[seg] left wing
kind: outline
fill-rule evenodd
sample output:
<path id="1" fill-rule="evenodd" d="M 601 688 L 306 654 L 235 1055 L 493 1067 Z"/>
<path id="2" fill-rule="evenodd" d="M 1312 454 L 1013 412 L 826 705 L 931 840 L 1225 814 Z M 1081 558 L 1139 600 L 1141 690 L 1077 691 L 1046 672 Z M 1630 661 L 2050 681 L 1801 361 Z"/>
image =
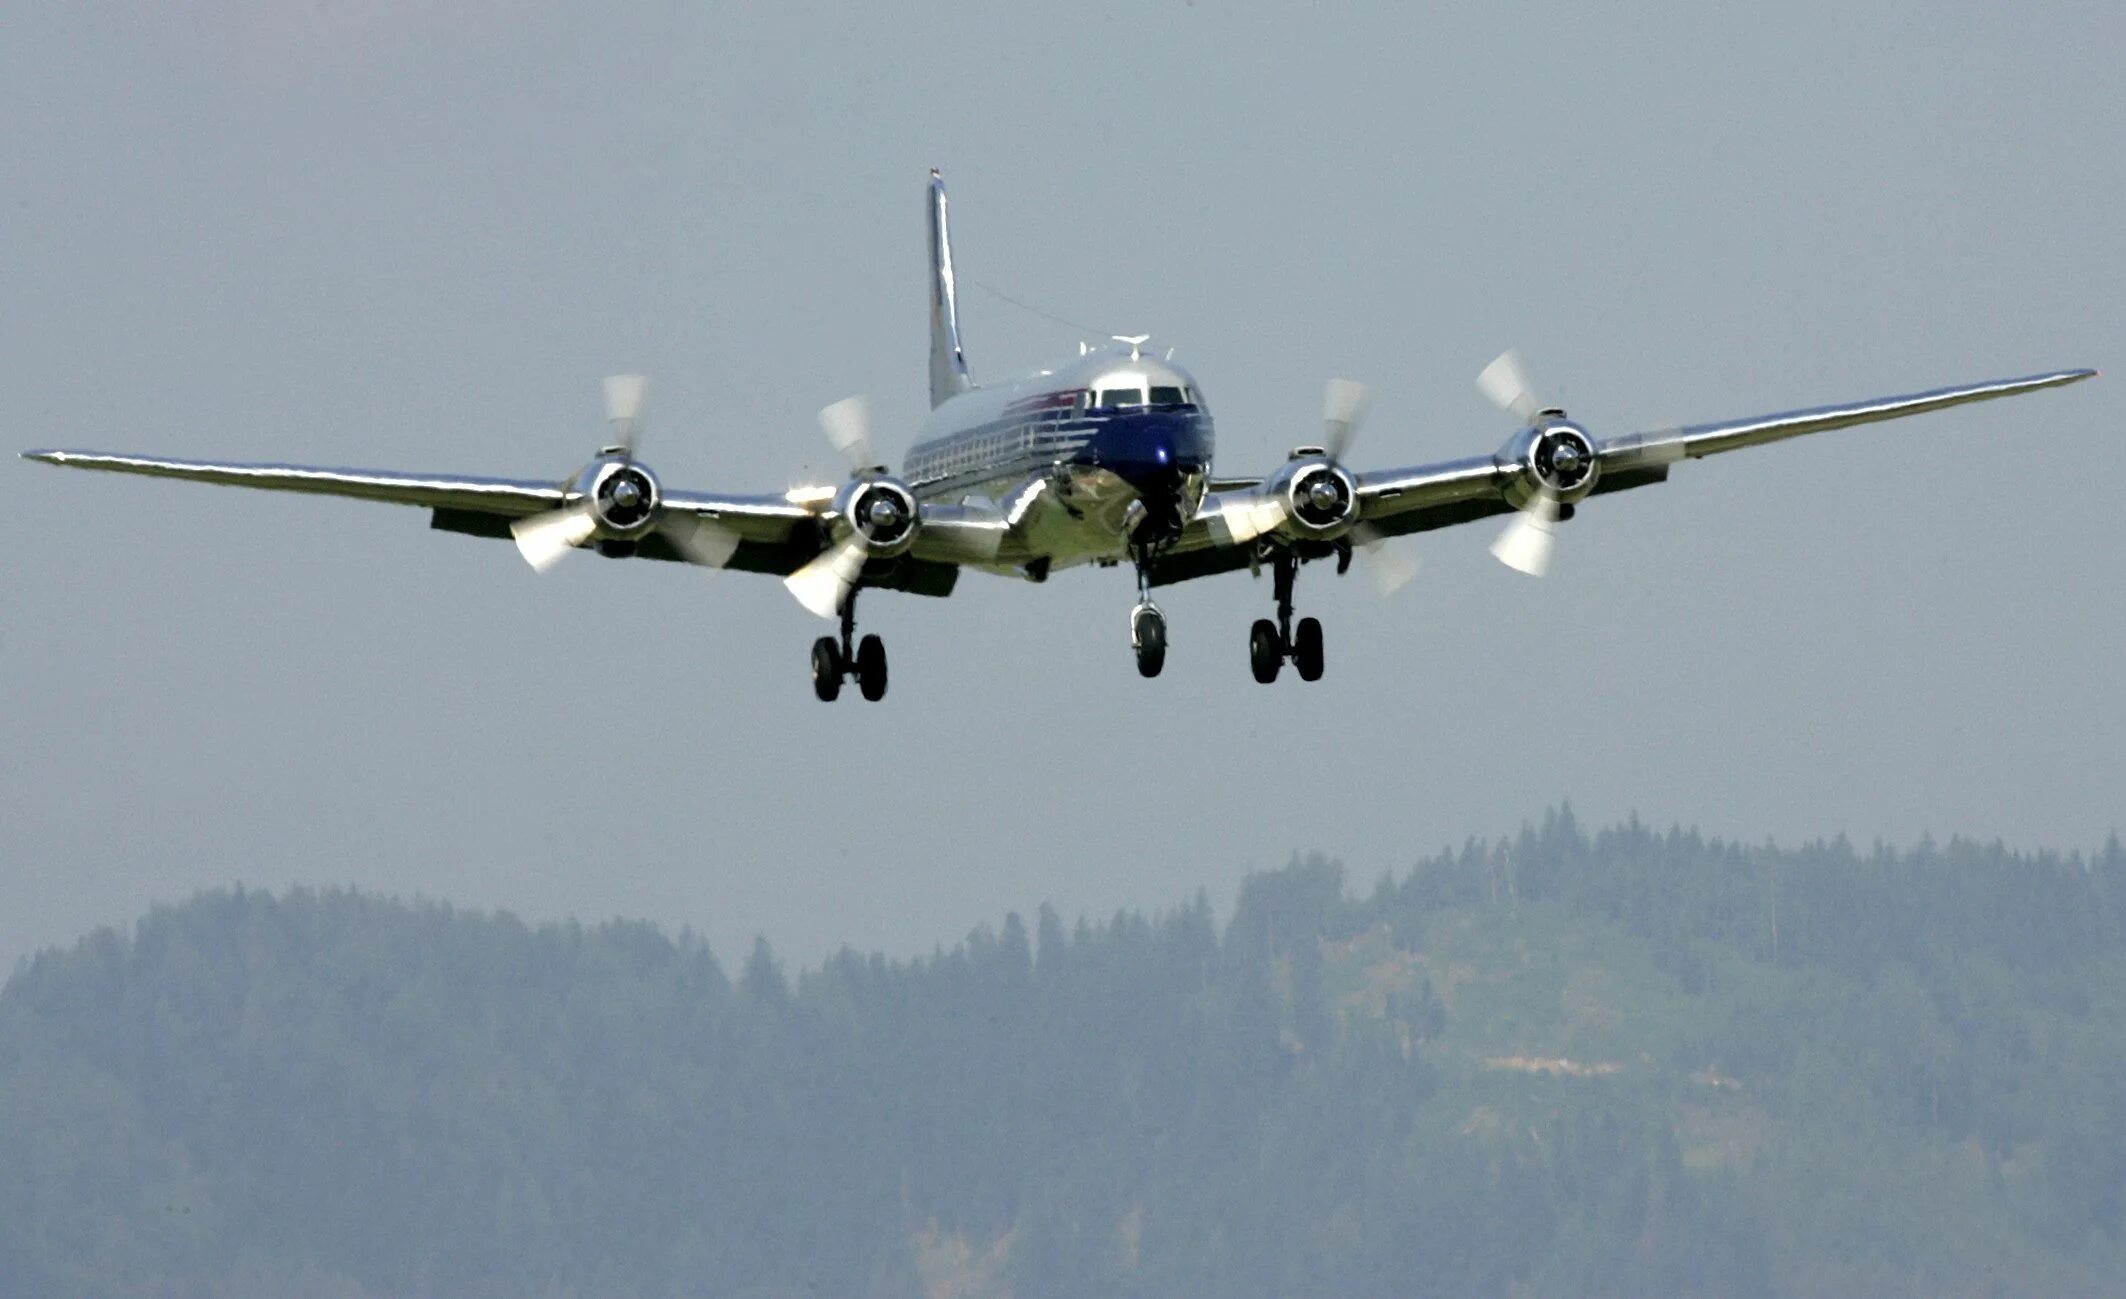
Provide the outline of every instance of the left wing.
<path id="1" fill-rule="evenodd" d="M 2093 369 L 2073 369 L 1998 381 L 1947 387 L 1918 393 L 1622 436 L 1599 441 L 1596 448 L 1605 473 L 1667 466 L 1684 457 L 1697 458 L 1814 433 L 1934 411 L 1965 404 L 2071 384 L 2097 375 Z"/>
<path id="2" fill-rule="evenodd" d="M 1697 458 L 1808 434 L 1940 410 L 1959 405 L 2072 384 L 2096 375 L 2093 369 L 2073 369 L 1862 401 L 1614 437 L 1592 444 L 1599 469 L 1590 497 L 1665 481 L 1671 465 L 1684 458 Z M 1529 490 L 1530 465 L 1510 453 L 1523 438 L 1518 436 L 1498 453 L 1412 467 L 1351 474 L 1353 530 L 1372 538 L 1393 537 L 1516 512 Z M 1281 473 L 1248 485 L 1208 493 L 1178 543 L 1153 563 L 1152 583 L 1165 584 L 1249 567 L 1261 560 L 1255 538 L 1290 530 L 1290 514 L 1278 495 L 1291 476 Z M 1339 472 L 1343 468 L 1322 456 L 1318 461 Z"/>

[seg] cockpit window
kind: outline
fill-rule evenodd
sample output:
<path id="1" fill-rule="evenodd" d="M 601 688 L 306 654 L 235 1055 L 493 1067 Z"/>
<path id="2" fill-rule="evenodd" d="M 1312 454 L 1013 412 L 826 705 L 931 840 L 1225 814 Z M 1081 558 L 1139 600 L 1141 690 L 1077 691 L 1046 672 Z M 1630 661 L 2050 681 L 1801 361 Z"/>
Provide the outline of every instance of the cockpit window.
<path id="1" fill-rule="evenodd" d="M 1183 404 L 1185 400 L 1183 389 L 1177 386 L 1153 386 L 1150 390 L 1150 404 L 1155 406 Z"/>
<path id="2" fill-rule="evenodd" d="M 1144 391 L 1141 387 L 1103 390 L 1100 395 L 1099 405 L 1103 407 L 1132 407 L 1145 405 Z"/>

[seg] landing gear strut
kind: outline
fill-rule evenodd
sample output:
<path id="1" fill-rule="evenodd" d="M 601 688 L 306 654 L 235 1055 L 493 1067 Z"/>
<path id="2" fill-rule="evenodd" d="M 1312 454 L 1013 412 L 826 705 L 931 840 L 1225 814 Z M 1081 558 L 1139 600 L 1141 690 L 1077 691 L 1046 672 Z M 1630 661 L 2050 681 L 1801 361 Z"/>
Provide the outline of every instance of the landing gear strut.
<path id="1" fill-rule="evenodd" d="M 1150 678 L 1158 676 L 1163 668 L 1167 646 L 1167 628 L 1164 614 L 1149 597 L 1149 552 L 1147 547 L 1137 547 L 1135 556 L 1139 601 L 1132 609 L 1130 622 L 1131 640 L 1141 677 Z"/>
<path id="2" fill-rule="evenodd" d="M 1275 681 L 1284 662 L 1290 659 L 1302 681 L 1318 681 L 1325 670 L 1321 623 L 1309 616 L 1293 622 L 1293 593 L 1300 560 L 1289 551 L 1280 549 L 1273 560 L 1273 584 L 1277 607 L 1277 620 L 1258 619 L 1250 631 L 1250 664 L 1255 680 L 1266 685 Z"/>
<path id="3" fill-rule="evenodd" d="M 825 703 L 837 699 L 844 678 L 855 678 L 864 699 L 876 702 L 885 696 L 888 679 L 887 659 L 882 640 L 876 634 L 868 634 L 854 644 L 856 591 L 852 590 L 841 606 L 839 639 L 824 636 L 814 642 L 811 652 L 811 672 L 816 697 Z"/>

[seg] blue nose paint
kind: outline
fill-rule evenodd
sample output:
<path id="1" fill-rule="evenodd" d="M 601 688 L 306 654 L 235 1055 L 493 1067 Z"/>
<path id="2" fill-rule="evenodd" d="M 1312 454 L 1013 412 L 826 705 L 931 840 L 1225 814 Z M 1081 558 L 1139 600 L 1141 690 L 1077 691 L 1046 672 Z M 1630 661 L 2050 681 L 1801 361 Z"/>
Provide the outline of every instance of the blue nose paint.
<path id="1" fill-rule="evenodd" d="M 1208 468 L 1212 446 L 1210 420 L 1199 413 L 1187 411 L 1149 411 L 1141 413 L 1120 414 L 1104 419 L 1076 458 L 1081 463 L 1096 464 L 1112 471 L 1140 489 L 1167 493 L 1180 475 L 1199 473 Z"/>

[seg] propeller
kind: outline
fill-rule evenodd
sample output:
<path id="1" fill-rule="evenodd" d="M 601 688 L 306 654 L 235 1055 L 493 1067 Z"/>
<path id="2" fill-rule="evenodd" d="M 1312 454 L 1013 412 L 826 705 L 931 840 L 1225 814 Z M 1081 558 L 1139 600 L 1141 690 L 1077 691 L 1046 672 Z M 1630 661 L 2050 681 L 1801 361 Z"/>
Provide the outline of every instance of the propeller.
<path id="1" fill-rule="evenodd" d="M 1328 461 L 1340 465 L 1349 452 L 1372 404 L 1371 387 L 1355 380 L 1338 378 L 1327 381 L 1324 394 L 1322 454 Z M 1417 559 L 1388 544 L 1389 538 L 1372 525 L 1358 521 L 1348 530 L 1355 547 L 1352 557 L 1360 561 L 1381 595 L 1392 594 L 1416 576 Z M 1291 510 L 1281 493 L 1276 495 L 1251 495 L 1228 503 L 1214 523 L 1225 544 L 1244 544 L 1283 525 Z M 1324 492 L 1323 508 L 1333 507 L 1335 489 L 1324 482 L 1316 488 Z"/>
<path id="2" fill-rule="evenodd" d="M 597 536 L 602 525 L 591 491 L 605 495 L 607 505 L 624 513 L 657 507 L 654 529 L 688 562 L 716 569 L 728 562 L 740 539 L 734 532 L 694 515 L 662 511 L 654 483 L 645 470 L 635 474 L 597 478 L 588 472 L 579 479 L 579 495 L 559 508 L 511 521 L 510 529 L 520 553 L 536 572 L 545 573 L 571 552 Z M 600 453 L 600 461 L 616 457 L 623 466 L 631 466 L 645 420 L 647 379 L 641 375 L 614 375 L 602 381 L 609 440 Z"/>
<path id="3" fill-rule="evenodd" d="M 1341 461 L 1354 439 L 1372 402 L 1369 386 L 1349 379 L 1331 379 L 1325 387 L 1323 456 L 1332 463 Z M 1226 544 L 1243 544 L 1284 524 L 1291 510 L 1282 495 L 1253 495 L 1227 503 L 1216 522 Z M 1333 504 L 1333 497 L 1323 501 L 1325 508 Z"/>
<path id="4" fill-rule="evenodd" d="M 1527 575 L 1540 578 L 1547 573 L 1555 548 L 1555 528 L 1559 513 L 1558 501 L 1546 490 L 1540 491 L 1522 508 L 1490 547 L 1491 553 L 1507 566 Z"/>
<path id="5" fill-rule="evenodd" d="M 1323 450 L 1330 460 L 1340 462 L 1345 459 L 1350 445 L 1370 409 L 1372 398 L 1371 388 L 1357 381 L 1338 378 L 1329 380 L 1325 388 Z"/>
<path id="6" fill-rule="evenodd" d="M 783 579 L 786 587 L 805 609 L 823 618 L 835 618 L 857 583 L 869 555 L 869 533 L 861 522 L 842 540 Z M 867 398 L 853 395 L 833 403 L 819 411 L 818 420 L 827 440 L 850 462 L 852 480 L 861 479 L 880 467 L 876 457 L 871 408 Z M 886 530 L 902 522 L 900 506 L 892 497 L 873 503 L 866 520 L 870 527 Z"/>
<path id="7" fill-rule="evenodd" d="M 1341 464 L 1371 408 L 1373 392 L 1368 385 L 1349 379 L 1330 379 L 1326 385 L 1324 400 L 1324 452 L 1330 460 Z M 1390 543 L 1390 539 L 1371 524 L 1360 521 L 1351 526 L 1350 535 L 1357 548 L 1353 556 L 1359 560 L 1380 595 L 1391 595 L 1412 580 L 1420 567 L 1417 557 Z"/>
<path id="8" fill-rule="evenodd" d="M 786 587 L 802 606 L 819 617 L 828 618 L 836 617 L 848 595 L 854 588 L 867 559 L 867 553 L 862 535 L 853 531 L 849 537 L 787 576 L 783 581 Z"/>
<path id="9" fill-rule="evenodd" d="M 1555 532 L 1560 513 L 1559 499 L 1539 479 L 1534 493 L 1490 547 L 1491 553 L 1508 567 L 1537 579 L 1547 574 L 1555 549 Z M 1509 348 L 1484 368 L 1476 379 L 1477 387 L 1494 405 L 1526 424 L 1532 424 L 1545 409 L 1534 392 L 1518 352 Z"/>
<path id="10" fill-rule="evenodd" d="M 864 396 L 851 396 L 831 404 L 819 411 L 818 420 L 829 442 L 850 461 L 853 473 L 859 473 L 878 466 L 879 462 L 875 457 L 870 403 Z"/>
<path id="11" fill-rule="evenodd" d="M 1534 394 L 1517 350 L 1508 349 L 1483 369 L 1477 379 L 1478 389 L 1495 405 L 1526 423 L 1532 422 L 1541 411 L 1541 404 Z"/>
<path id="12" fill-rule="evenodd" d="M 644 423 L 647 380 L 643 375 L 614 375 L 604 379 L 603 388 L 610 439 L 606 450 L 620 453 L 621 457 L 631 459 Z"/>
<path id="13" fill-rule="evenodd" d="M 1390 540 L 1371 525 L 1360 523 L 1351 530 L 1357 548 L 1353 552 L 1380 596 L 1391 596 L 1416 577 L 1420 567 L 1420 559 L 1404 548 L 1390 544 Z"/>
<path id="14" fill-rule="evenodd" d="M 520 553 L 535 571 L 543 574 L 553 567 L 573 549 L 595 536 L 598 524 L 586 498 L 556 510 L 514 520 L 509 526 Z"/>

